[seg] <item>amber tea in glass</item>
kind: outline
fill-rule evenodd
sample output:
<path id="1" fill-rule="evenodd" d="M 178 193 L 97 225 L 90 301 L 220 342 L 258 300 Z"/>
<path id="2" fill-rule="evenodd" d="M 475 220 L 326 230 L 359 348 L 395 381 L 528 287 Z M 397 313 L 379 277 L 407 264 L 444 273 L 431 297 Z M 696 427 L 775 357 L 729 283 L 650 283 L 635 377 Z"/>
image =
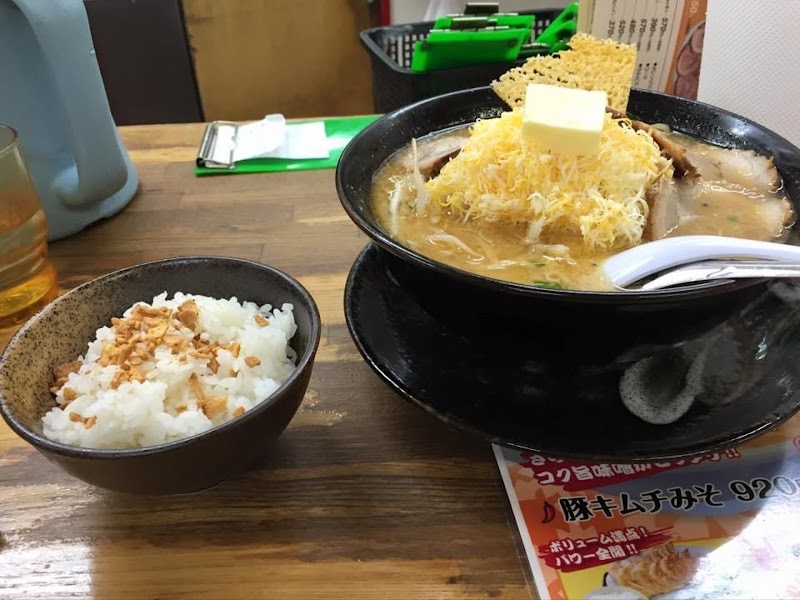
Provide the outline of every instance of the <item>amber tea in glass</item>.
<path id="1" fill-rule="evenodd" d="M 0 329 L 17 325 L 31 316 L 56 296 L 58 289 L 57 273 L 47 258 L 47 221 L 24 158 L 17 133 L 13 128 L 0 124 Z"/>

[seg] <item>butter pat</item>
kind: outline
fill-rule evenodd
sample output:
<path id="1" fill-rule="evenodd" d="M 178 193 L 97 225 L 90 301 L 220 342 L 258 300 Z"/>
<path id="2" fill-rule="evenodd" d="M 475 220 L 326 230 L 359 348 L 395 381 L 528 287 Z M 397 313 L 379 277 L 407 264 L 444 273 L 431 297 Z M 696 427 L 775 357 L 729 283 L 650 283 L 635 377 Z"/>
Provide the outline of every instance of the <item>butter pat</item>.
<path id="1" fill-rule="evenodd" d="M 607 95 L 605 91 L 591 91 L 532 83 L 527 86 L 523 117 L 522 133 L 524 139 L 543 147 L 549 152 L 566 155 L 595 155 L 599 152 L 607 102 Z"/>

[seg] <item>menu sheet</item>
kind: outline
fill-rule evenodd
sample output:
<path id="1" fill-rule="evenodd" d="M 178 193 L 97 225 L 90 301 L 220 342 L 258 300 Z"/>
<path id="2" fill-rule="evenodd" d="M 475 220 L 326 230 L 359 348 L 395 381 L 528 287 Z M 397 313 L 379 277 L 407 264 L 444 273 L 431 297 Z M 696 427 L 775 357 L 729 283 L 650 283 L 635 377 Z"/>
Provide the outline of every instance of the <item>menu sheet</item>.
<path id="1" fill-rule="evenodd" d="M 637 88 L 658 91 L 696 99 L 705 26 L 707 0 L 580 0 L 578 29 L 599 38 L 610 38 L 626 44 L 636 44 L 638 52 L 633 84 Z"/>
<path id="2" fill-rule="evenodd" d="M 685 460 L 632 464 L 580 463 L 494 446 L 495 454 L 540 598 L 579 599 L 800 598 L 800 414 L 781 427 L 741 446 Z"/>

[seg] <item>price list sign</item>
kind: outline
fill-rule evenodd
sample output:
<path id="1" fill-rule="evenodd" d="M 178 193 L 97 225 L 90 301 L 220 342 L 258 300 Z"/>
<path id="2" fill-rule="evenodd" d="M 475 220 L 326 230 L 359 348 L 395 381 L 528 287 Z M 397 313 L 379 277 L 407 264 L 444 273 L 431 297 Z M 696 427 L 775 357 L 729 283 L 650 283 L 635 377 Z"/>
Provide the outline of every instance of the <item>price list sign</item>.
<path id="1" fill-rule="evenodd" d="M 581 10 L 585 12 L 579 26 L 598 38 L 610 38 L 622 43 L 636 44 L 638 51 L 637 64 L 632 85 L 638 88 L 669 93 L 696 99 L 705 24 L 706 0 L 595 0 L 581 3 Z"/>

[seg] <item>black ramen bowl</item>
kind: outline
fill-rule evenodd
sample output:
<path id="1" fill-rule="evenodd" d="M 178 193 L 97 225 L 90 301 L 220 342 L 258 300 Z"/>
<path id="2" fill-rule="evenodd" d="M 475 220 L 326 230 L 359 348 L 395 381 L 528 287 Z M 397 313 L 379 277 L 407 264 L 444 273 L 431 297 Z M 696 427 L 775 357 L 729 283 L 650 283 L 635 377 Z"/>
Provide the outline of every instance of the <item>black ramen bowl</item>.
<path id="1" fill-rule="evenodd" d="M 141 264 L 97 278 L 70 291 L 47 306 L 28 321 L 10 341 L 0 361 L 0 413 L 11 428 L 50 460 L 75 477 L 96 486 L 122 492 L 149 495 L 187 493 L 209 488 L 248 468 L 269 451 L 271 441 L 280 436 L 295 414 L 307 389 L 320 336 L 320 317 L 314 299 L 297 281 L 281 271 L 256 262 L 222 257 L 186 257 Z M 56 404 L 48 389 L 53 385 L 53 367 L 81 356 L 97 330 L 136 302 L 147 301 L 165 291 L 170 295 L 180 292 L 223 298 L 235 296 L 240 300 L 279 306 L 287 302 L 293 304 L 297 331 L 288 344 L 297 352 L 296 370 L 275 392 L 239 417 L 198 435 L 150 447 L 119 450 L 103 450 L 69 446 L 44 437 L 41 418 Z"/>
<path id="2" fill-rule="evenodd" d="M 388 235 L 377 222 L 371 206 L 370 192 L 374 175 L 387 158 L 417 137 L 496 116 L 508 108 L 488 86 L 435 97 L 391 112 L 367 127 L 347 145 L 336 168 L 336 184 L 340 201 L 353 222 L 387 253 L 387 269 L 425 308 L 440 319 L 467 324 L 471 327 L 511 332 L 515 336 L 529 334 L 533 343 L 545 353 L 604 360 L 630 350 L 679 343 L 712 328 L 763 292 L 765 280 L 708 283 L 654 291 L 602 292 L 546 289 L 492 279 L 443 264 L 406 247 Z M 800 206 L 800 150 L 774 132 L 741 116 L 692 100 L 641 90 L 632 90 L 628 111 L 644 122 L 668 124 L 673 130 L 725 147 L 751 149 L 760 154 L 772 156 L 796 212 Z M 793 230 L 787 243 L 798 244 L 798 234 Z"/>

